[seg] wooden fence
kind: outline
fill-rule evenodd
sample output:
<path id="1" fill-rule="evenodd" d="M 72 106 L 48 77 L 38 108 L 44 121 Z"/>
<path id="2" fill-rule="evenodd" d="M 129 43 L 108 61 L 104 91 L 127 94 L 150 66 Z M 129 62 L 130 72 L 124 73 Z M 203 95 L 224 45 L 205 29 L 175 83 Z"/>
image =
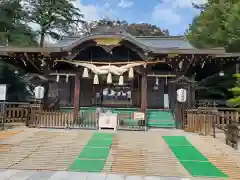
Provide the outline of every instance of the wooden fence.
<path id="1" fill-rule="evenodd" d="M 28 127 L 48 128 L 79 128 L 96 129 L 97 127 L 97 123 L 95 112 L 82 112 L 78 114 L 74 117 L 74 113 L 72 111 L 68 112 L 64 112 L 53 110 L 42 111 L 40 110 L 35 110 L 31 112 L 31 116 L 28 125 L 30 126 Z"/>
<path id="2" fill-rule="evenodd" d="M 29 104 L 27 103 L 18 103 L 12 102 L 14 103 L 1 103 L 1 107 L 0 116 L 4 121 L 4 123 L 22 123 L 26 122 L 29 117 Z"/>
<path id="3" fill-rule="evenodd" d="M 187 110 L 183 124 L 184 124 L 184 130 L 188 132 L 193 132 L 205 135 L 214 135 L 215 133 L 215 128 L 219 128 L 220 129 L 225 130 L 226 126 L 232 122 L 240 122 L 239 117 L 240 119 L 240 113 L 239 109 L 229 108 L 228 109 L 224 108 L 218 108 L 220 109 L 212 108 L 201 108 L 197 109 Z"/>
<path id="4" fill-rule="evenodd" d="M 27 123 L 29 127 L 48 128 L 61 128 L 68 127 L 73 121 L 73 113 L 71 112 L 65 112 L 47 111 L 33 110 L 31 113 L 31 115 L 28 123 Z"/>
<path id="5" fill-rule="evenodd" d="M 94 111 L 82 111 L 74 117 L 74 116 L 73 112 L 61 112 L 54 110 L 43 111 L 37 110 L 32 110 L 31 112 L 31 116 L 28 123 L 27 123 L 29 127 L 46 128 L 71 128 L 94 129 L 98 129 L 98 114 Z M 118 117 L 118 124 L 117 129 L 122 130 L 146 130 L 146 127 L 145 120 L 141 120 L 143 121 L 133 119 L 133 113 L 131 112 L 129 113 L 120 113 Z"/>

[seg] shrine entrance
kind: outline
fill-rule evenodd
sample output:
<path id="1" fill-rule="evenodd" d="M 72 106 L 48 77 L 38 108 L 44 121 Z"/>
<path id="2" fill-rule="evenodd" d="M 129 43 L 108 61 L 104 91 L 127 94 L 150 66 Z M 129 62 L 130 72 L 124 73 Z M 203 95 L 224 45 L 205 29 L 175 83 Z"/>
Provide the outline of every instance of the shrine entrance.
<path id="1" fill-rule="evenodd" d="M 98 107 L 102 107 L 123 108 L 140 108 L 141 100 L 140 94 L 141 94 L 140 84 L 139 79 L 140 78 L 137 74 L 133 79 L 130 79 L 126 76 L 124 76 L 124 83 L 120 85 L 118 79 L 113 79 L 113 82 L 110 84 L 103 82 L 96 84 L 93 85 L 92 106 Z"/>

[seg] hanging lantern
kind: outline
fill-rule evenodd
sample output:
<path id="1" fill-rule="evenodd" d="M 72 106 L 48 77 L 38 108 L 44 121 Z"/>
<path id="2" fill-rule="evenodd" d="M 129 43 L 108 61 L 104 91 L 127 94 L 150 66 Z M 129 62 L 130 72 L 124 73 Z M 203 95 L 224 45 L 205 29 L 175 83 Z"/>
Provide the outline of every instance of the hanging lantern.
<path id="1" fill-rule="evenodd" d="M 58 73 L 56 77 L 56 82 L 59 82 L 60 78 L 60 75 Z"/>
<path id="2" fill-rule="evenodd" d="M 69 74 L 66 74 L 66 83 L 68 83 L 69 78 Z"/>
<path id="3" fill-rule="evenodd" d="M 123 85 L 124 84 L 124 80 L 122 74 L 119 78 L 119 82 L 118 85 Z"/>
<path id="4" fill-rule="evenodd" d="M 155 85 L 158 86 L 159 84 L 159 80 L 157 76 L 156 78 Z"/>
<path id="5" fill-rule="evenodd" d="M 219 74 L 220 77 L 223 77 L 225 75 L 224 72 L 225 71 L 220 71 Z"/>
<path id="6" fill-rule="evenodd" d="M 85 67 L 83 73 L 82 77 L 84 78 L 88 78 L 89 76 L 88 68 Z"/>
<path id="7" fill-rule="evenodd" d="M 99 84 L 99 79 L 97 74 L 95 74 L 94 77 L 93 84 Z"/>
<path id="8" fill-rule="evenodd" d="M 129 77 L 130 79 L 134 78 L 134 73 L 133 68 L 130 68 L 129 71 Z"/>
<path id="9" fill-rule="evenodd" d="M 110 73 L 108 73 L 107 78 L 107 84 L 111 84 L 112 82 L 112 74 Z"/>

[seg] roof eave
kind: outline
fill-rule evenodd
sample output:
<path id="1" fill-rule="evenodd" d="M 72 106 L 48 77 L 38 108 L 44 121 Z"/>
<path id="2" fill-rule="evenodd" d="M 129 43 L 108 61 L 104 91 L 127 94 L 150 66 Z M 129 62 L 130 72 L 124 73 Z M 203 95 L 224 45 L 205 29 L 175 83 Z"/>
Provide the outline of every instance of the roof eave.
<path id="1" fill-rule="evenodd" d="M 62 52 L 62 48 L 60 47 L 46 47 L 42 48 L 36 47 L 37 48 L 31 47 L 20 47 L 22 48 L 17 47 L 3 46 L 5 47 L 0 47 L 0 51 L 1 55 L 3 53 L 22 53 L 26 52 L 33 53 L 45 53 L 58 52 Z"/>

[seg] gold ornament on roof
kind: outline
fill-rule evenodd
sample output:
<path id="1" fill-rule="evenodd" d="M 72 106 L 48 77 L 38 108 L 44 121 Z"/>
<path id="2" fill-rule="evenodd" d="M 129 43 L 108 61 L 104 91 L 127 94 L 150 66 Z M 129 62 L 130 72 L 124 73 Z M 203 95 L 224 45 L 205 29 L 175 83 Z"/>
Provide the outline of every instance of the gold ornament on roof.
<path id="1" fill-rule="evenodd" d="M 106 46 L 114 45 L 118 45 L 120 43 L 121 39 L 119 38 L 100 38 L 93 40 L 99 45 L 108 45 Z"/>

